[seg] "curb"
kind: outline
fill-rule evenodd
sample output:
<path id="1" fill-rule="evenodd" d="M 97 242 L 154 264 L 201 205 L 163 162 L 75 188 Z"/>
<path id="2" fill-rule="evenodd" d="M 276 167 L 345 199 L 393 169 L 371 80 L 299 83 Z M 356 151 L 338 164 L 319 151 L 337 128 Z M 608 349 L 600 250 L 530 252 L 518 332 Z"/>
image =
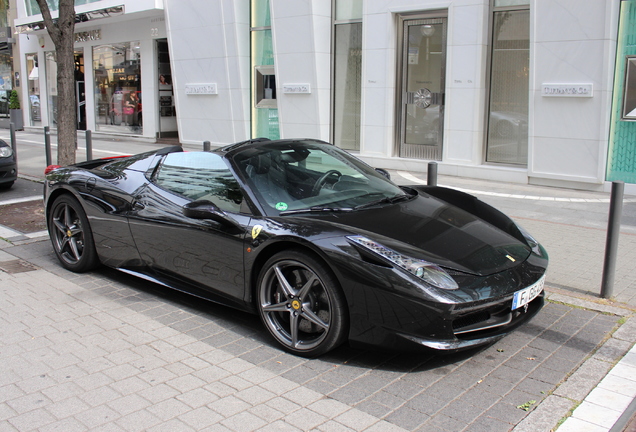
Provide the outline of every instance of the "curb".
<path id="1" fill-rule="evenodd" d="M 634 309 L 628 305 L 605 305 L 591 299 L 586 299 L 557 292 L 552 288 L 546 287 L 547 300 L 612 315 L 624 317 L 626 321 L 613 331 L 601 346 L 562 382 L 529 414 L 511 430 L 518 432 L 553 431 L 557 430 L 565 432 L 586 430 L 619 432 L 623 429 L 615 430 L 613 426 L 620 427 L 620 423 L 629 421 L 636 409 L 635 403 L 625 407 L 619 407 L 620 411 L 610 410 L 595 402 L 599 399 L 595 393 L 605 391 L 598 387 L 611 378 L 616 367 L 620 368 L 629 361 L 627 355 L 636 356 L 636 320 L 631 319 L 634 315 Z M 603 411 L 603 421 L 599 424 L 586 418 L 594 416 L 597 411 Z M 628 388 L 635 388 L 630 383 Z M 613 424 L 607 425 L 608 420 Z"/>

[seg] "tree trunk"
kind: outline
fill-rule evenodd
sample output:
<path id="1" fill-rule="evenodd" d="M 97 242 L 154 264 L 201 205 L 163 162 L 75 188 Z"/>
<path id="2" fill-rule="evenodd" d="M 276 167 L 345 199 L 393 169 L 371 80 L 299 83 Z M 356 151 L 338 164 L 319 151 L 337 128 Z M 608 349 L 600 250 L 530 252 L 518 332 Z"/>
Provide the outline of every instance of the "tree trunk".
<path id="1" fill-rule="evenodd" d="M 70 43 L 67 40 L 63 41 L 68 46 L 60 47 L 56 47 L 58 72 L 57 81 L 58 98 L 57 103 L 57 116 L 58 164 L 63 166 L 75 163 L 76 159 L 77 132 L 76 109 L 75 80 L 74 76 L 75 72 L 73 38 L 64 38 L 69 39 Z"/>
<path id="2" fill-rule="evenodd" d="M 57 163 L 62 166 L 75 163 L 76 159 L 77 129 L 75 83 L 74 45 L 74 29 L 75 21 L 74 0 L 59 0 L 59 16 L 56 22 L 52 20 L 49 8 L 46 0 L 37 0 L 48 32 L 55 46 L 56 51 L 57 71 L 57 116 L 56 114 L 58 144 Z"/>

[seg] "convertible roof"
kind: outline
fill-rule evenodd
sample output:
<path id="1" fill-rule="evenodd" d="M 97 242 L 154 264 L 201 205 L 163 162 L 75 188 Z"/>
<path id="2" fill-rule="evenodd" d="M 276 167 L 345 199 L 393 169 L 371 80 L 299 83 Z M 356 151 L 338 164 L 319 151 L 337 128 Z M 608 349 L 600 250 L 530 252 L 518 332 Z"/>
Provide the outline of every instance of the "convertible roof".
<path id="1" fill-rule="evenodd" d="M 156 151 L 155 155 L 164 155 L 169 153 L 178 152 L 183 152 L 183 148 L 181 146 L 175 145 L 176 146 L 171 146 L 162 148 Z"/>
<path id="2" fill-rule="evenodd" d="M 233 144 L 228 145 L 214 150 L 214 152 L 226 153 L 243 150 L 247 148 L 256 147 L 260 144 L 265 143 L 272 143 L 289 144 L 309 142 L 331 145 L 330 143 L 326 142 L 313 138 L 299 138 L 289 139 L 271 140 L 267 138 L 256 138 L 254 139 L 248 140 Z"/>
<path id="3" fill-rule="evenodd" d="M 270 139 L 261 137 L 240 142 L 223 147 L 217 150 L 217 151 L 222 152 L 228 152 L 242 147 L 248 145 L 255 143 L 271 141 Z"/>

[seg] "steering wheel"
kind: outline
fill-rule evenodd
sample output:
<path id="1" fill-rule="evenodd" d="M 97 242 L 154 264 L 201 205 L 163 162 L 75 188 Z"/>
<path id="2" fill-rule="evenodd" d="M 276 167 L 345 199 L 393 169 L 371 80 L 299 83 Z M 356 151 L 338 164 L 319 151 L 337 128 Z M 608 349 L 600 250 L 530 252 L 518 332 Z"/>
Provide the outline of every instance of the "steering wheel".
<path id="1" fill-rule="evenodd" d="M 342 175 L 339 171 L 335 170 L 329 170 L 318 179 L 312 187 L 311 196 L 319 195 L 318 194 L 320 190 L 331 176 L 336 176 L 336 182 Z"/>

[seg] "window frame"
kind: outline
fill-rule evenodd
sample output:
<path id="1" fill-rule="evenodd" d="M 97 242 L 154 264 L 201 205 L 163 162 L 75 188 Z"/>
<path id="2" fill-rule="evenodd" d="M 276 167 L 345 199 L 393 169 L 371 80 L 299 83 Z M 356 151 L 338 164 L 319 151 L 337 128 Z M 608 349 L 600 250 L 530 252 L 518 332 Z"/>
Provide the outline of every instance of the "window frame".
<path id="1" fill-rule="evenodd" d="M 526 0 L 510 1 L 509 5 L 498 6 L 497 3 L 505 3 L 505 1 L 499 0 L 490 0 L 489 20 L 488 27 L 489 31 L 488 36 L 488 45 L 486 69 L 485 80 L 485 107 L 483 121 L 484 129 L 483 127 L 482 164 L 486 165 L 505 166 L 516 168 L 528 168 L 529 156 L 525 164 L 504 162 L 488 161 L 488 152 L 490 129 L 491 106 L 492 102 L 491 94 L 493 63 L 494 33 L 495 16 L 497 12 L 528 10 L 529 16 L 529 25 L 531 30 L 532 20 L 532 12 L 530 0 Z M 529 69 L 531 68 L 532 62 L 532 55 L 531 50 L 532 46 L 531 31 L 529 36 Z M 528 104 L 532 103 L 528 94 Z M 530 113 L 530 107 L 528 107 L 528 118 Z M 528 149 L 529 147 L 529 134 L 528 136 Z M 531 85 L 529 80 L 528 85 Z"/>

